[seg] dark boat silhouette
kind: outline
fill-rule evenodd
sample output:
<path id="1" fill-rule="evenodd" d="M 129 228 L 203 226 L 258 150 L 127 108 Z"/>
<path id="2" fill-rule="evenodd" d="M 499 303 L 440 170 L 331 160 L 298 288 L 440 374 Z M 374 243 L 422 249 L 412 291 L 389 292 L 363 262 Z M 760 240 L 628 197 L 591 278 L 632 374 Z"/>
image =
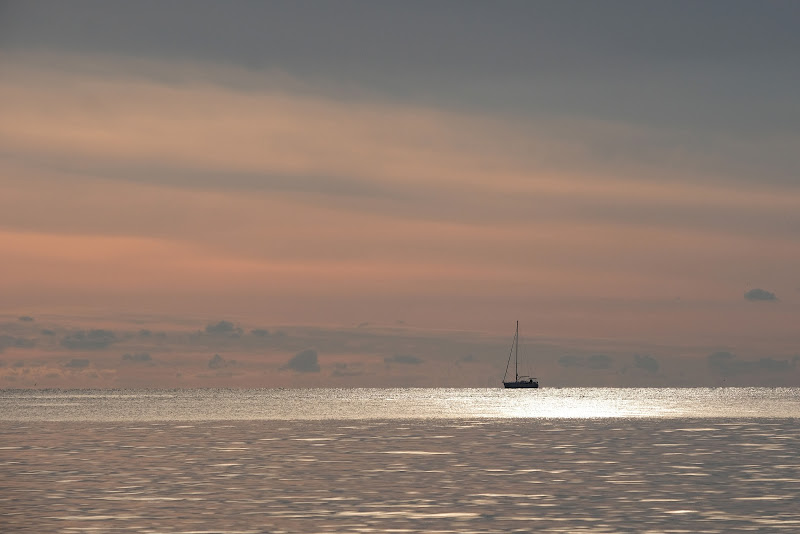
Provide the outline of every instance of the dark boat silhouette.
<path id="1" fill-rule="evenodd" d="M 518 355 L 519 333 L 519 321 L 517 321 L 515 334 L 512 346 L 503 380 L 503 384 L 505 388 L 539 388 L 539 383 L 537 378 L 533 377 L 519 375 L 518 368 Z M 510 361 L 513 354 L 515 362 L 515 377 L 513 381 L 506 381 L 510 365 Z"/>

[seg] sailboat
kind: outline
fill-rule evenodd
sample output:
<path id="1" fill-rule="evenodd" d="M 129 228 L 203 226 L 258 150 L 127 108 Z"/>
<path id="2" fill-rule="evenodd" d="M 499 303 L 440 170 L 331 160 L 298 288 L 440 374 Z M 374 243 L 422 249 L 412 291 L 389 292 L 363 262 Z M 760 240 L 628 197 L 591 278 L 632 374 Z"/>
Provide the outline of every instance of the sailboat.
<path id="1" fill-rule="evenodd" d="M 539 388 L 538 378 L 525 376 L 520 376 L 518 370 L 518 356 L 519 334 L 519 321 L 517 321 L 515 334 L 512 346 L 503 380 L 503 384 L 505 388 Z M 514 356 L 515 362 L 515 377 L 513 381 L 506 381 L 512 355 Z"/>

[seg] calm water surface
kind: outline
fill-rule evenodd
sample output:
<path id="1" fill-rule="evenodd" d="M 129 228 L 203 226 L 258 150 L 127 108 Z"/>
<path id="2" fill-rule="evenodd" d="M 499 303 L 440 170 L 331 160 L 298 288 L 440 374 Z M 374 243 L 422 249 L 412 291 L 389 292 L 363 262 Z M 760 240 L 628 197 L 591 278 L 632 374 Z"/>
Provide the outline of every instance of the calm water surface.
<path id="1" fill-rule="evenodd" d="M 148 533 L 391 532 L 800 532 L 800 389 L 543 389 L 535 391 L 488 389 L 296 390 L 208 390 L 0 391 L 0 532 L 143 532 Z"/>

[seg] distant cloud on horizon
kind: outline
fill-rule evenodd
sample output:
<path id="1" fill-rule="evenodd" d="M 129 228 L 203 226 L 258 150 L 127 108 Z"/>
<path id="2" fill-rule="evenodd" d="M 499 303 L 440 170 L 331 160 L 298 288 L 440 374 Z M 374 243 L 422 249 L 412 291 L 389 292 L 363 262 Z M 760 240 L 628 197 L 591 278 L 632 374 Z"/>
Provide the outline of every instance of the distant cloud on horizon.
<path id="1" fill-rule="evenodd" d="M 657 373 L 660 367 L 658 361 L 653 357 L 648 355 L 644 355 L 634 354 L 634 363 L 635 367 L 645 370 L 651 373 Z"/>
<path id="2" fill-rule="evenodd" d="M 320 371 L 320 367 L 316 350 L 311 349 L 307 349 L 297 353 L 289 360 L 284 368 L 303 373 L 315 373 Z"/>
<path id="3" fill-rule="evenodd" d="M 228 367 L 233 366 L 237 364 L 236 360 L 232 360 L 226 359 L 219 355 L 220 354 L 215 354 L 209 361 L 207 365 L 209 369 L 222 369 Z"/>
<path id="4" fill-rule="evenodd" d="M 724 375 L 733 375 L 750 372 L 761 371 L 773 373 L 780 373 L 795 370 L 800 357 L 796 356 L 791 359 L 778 360 L 770 357 L 762 358 L 755 360 L 746 360 L 740 359 L 732 353 L 727 351 L 719 351 L 708 355 L 707 360 L 709 367 L 713 370 Z"/>
<path id="5" fill-rule="evenodd" d="M 217 323 L 207 325 L 205 328 L 205 333 L 215 335 L 238 335 L 242 334 L 243 330 L 230 321 L 222 320 Z"/>
<path id="6" fill-rule="evenodd" d="M 744 293 L 744 298 L 749 301 L 776 301 L 778 300 L 775 294 L 760 288 L 754 288 Z"/>

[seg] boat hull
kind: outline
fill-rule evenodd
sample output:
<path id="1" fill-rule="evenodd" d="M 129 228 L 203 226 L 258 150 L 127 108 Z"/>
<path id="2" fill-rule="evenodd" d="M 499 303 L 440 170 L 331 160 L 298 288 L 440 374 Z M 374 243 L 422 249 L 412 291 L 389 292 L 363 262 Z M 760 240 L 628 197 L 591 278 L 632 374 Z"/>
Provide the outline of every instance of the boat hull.
<path id="1" fill-rule="evenodd" d="M 516 382 L 503 382 L 505 388 L 539 388 L 538 381 L 518 381 Z"/>

